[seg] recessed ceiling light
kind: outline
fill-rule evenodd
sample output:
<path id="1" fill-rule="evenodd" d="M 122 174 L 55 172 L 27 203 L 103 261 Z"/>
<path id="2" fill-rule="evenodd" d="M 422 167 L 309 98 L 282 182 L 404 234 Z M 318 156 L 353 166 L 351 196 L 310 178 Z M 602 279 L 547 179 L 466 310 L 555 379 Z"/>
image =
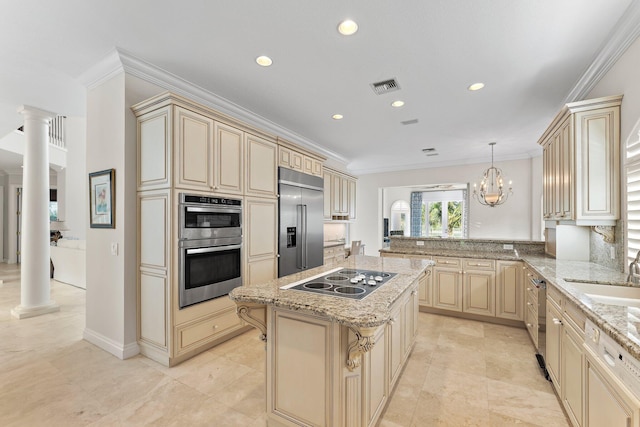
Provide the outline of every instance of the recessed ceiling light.
<path id="1" fill-rule="evenodd" d="M 271 65 L 272 65 L 272 59 L 267 56 L 260 56 L 256 58 L 256 61 L 260 66 L 267 67 Z"/>
<path id="2" fill-rule="evenodd" d="M 358 27 L 357 23 L 352 20 L 348 19 L 343 21 L 338 25 L 338 31 L 343 35 L 352 35 L 357 32 L 358 28 Z"/>
<path id="3" fill-rule="evenodd" d="M 476 91 L 481 89 L 485 86 L 484 83 L 482 83 L 478 82 L 478 83 L 471 84 L 468 88 L 468 90 L 472 91 Z"/>
<path id="4" fill-rule="evenodd" d="M 343 119 L 343 115 L 341 114 L 335 114 L 331 117 L 335 120 L 339 120 Z"/>
<path id="5" fill-rule="evenodd" d="M 398 107 L 402 107 L 404 104 L 404 102 L 400 100 L 396 100 L 391 103 L 391 106 L 398 108 Z"/>

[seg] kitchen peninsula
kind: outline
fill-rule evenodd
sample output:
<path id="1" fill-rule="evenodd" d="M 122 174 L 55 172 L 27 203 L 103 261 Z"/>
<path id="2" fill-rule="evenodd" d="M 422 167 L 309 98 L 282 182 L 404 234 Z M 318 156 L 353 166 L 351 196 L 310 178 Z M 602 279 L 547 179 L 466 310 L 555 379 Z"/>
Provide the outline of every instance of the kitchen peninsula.
<path id="1" fill-rule="evenodd" d="M 336 265 L 318 267 L 262 284 L 236 288 L 228 295 L 237 305 L 238 315 L 261 332 L 261 338 L 266 341 L 267 357 L 266 375 L 267 393 L 267 411 L 270 426 L 374 426 L 385 406 L 413 346 L 417 327 L 418 301 L 418 289 L 420 282 L 426 280 L 425 271 L 432 262 L 423 260 L 389 259 L 379 257 L 353 256 Z M 328 275 L 346 274 L 357 271 L 378 272 L 378 276 L 389 277 L 387 281 L 375 286 L 376 290 L 360 300 L 297 290 L 291 287 Z"/>

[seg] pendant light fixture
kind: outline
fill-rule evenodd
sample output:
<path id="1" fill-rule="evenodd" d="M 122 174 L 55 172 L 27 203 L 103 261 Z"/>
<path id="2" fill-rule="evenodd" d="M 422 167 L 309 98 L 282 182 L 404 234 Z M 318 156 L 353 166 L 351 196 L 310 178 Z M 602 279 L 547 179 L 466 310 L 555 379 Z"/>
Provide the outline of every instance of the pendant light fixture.
<path id="1" fill-rule="evenodd" d="M 491 147 L 491 167 L 490 167 L 484 171 L 482 180 L 479 189 L 475 182 L 474 185 L 473 195 L 481 204 L 493 207 L 502 204 L 507 200 L 508 196 L 512 194 L 512 181 L 509 181 L 509 186 L 507 192 L 504 191 L 504 178 L 500 169 L 494 166 L 494 156 L 493 154 L 495 142 L 488 143 Z"/>

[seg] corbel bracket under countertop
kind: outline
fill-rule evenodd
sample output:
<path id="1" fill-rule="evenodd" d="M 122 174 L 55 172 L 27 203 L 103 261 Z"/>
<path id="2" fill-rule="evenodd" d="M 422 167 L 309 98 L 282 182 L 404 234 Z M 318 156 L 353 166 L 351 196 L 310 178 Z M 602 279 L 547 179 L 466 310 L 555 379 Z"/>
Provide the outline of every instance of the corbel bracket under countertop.
<path id="1" fill-rule="evenodd" d="M 375 344 L 374 335 L 377 328 L 374 327 L 370 328 L 363 328 L 355 329 L 350 327 L 349 329 L 355 334 L 356 340 L 349 344 L 348 351 L 348 357 L 346 363 L 349 370 L 352 371 L 360 366 L 361 364 L 362 355 L 372 349 Z"/>
<path id="2" fill-rule="evenodd" d="M 596 233 L 601 235 L 606 243 L 614 243 L 615 241 L 615 227 L 613 226 L 591 226 L 592 230 Z"/>
<path id="3" fill-rule="evenodd" d="M 257 329 L 261 332 L 260 339 L 265 342 L 267 341 L 266 311 L 266 306 L 259 304 L 244 303 L 237 306 L 237 312 L 238 316 L 249 324 Z"/>

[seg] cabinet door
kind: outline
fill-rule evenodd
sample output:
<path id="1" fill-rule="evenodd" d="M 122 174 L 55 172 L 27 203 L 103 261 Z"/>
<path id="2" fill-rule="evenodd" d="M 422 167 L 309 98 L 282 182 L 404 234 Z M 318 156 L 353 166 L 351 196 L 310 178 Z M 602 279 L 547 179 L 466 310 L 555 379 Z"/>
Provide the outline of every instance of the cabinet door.
<path id="1" fill-rule="evenodd" d="M 420 279 L 419 286 L 419 305 L 426 306 L 428 307 L 433 306 L 432 287 L 432 278 L 433 270 L 430 266 L 425 272 L 426 274 Z"/>
<path id="2" fill-rule="evenodd" d="M 497 271 L 496 282 L 496 317 L 521 321 L 524 319 L 523 309 L 524 305 L 523 278 L 523 266 L 522 262 L 516 261 L 498 261 L 496 271 Z"/>
<path id="3" fill-rule="evenodd" d="M 171 173 L 172 169 L 171 160 L 172 146 L 171 148 L 172 138 L 171 107 L 166 107 L 138 117 L 137 123 L 138 129 L 138 190 L 146 190 L 160 188 L 168 188 L 171 184 Z"/>
<path id="4" fill-rule="evenodd" d="M 405 308 L 403 304 L 397 304 L 397 306 L 392 313 L 387 332 L 390 345 L 390 382 L 389 380 L 390 389 L 392 389 L 400 373 L 404 354 L 403 338 L 404 308 Z"/>
<path id="5" fill-rule="evenodd" d="M 175 140 L 178 145 L 178 155 L 176 160 L 177 178 L 176 187 L 181 188 L 203 190 L 210 191 L 213 184 L 212 166 L 214 154 L 213 147 L 214 124 L 213 120 L 194 112 L 175 106 L 175 129 L 176 135 Z"/>
<path id="6" fill-rule="evenodd" d="M 379 417 L 387 402 L 389 390 L 389 358 L 390 350 L 389 339 L 386 335 L 389 329 L 388 326 L 382 326 L 376 332 L 374 336 L 374 342 L 377 343 L 372 349 L 364 354 L 363 367 L 364 377 L 362 383 L 363 389 L 361 393 L 364 412 L 365 423 L 362 425 L 373 425 L 372 422 Z M 347 379 L 347 388 L 349 385 L 349 379 Z M 360 419 L 357 416 L 353 418 Z"/>
<path id="7" fill-rule="evenodd" d="M 433 269 L 433 307 L 438 308 L 456 311 L 462 311 L 462 275 L 460 270 L 454 269 L 443 268 L 435 266 Z"/>
<path id="8" fill-rule="evenodd" d="M 574 199 L 574 159 L 573 140 L 571 132 L 571 117 L 568 117 L 561 126 L 559 132 L 559 138 L 558 142 L 559 146 L 560 157 L 557 161 L 560 163 L 558 181 L 559 181 L 558 190 L 560 193 L 559 199 L 560 205 L 560 219 L 574 219 L 573 201 Z"/>
<path id="9" fill-rule="evenodd" d="M 576 145 L 580 155 L 576 157 L 577 175 L 581 179 L 578 183 L 579 215 L 581 219 L 619 219 L 619 144 L 619 107 L 610 107 L 587 112 L 576 113 Z"/>
<path id="10" fill-rule="evenodd" d="M 316 176 L 322 177 L 323 175 L 323 163 L 319 160 L 313 159 L 313 165 L 312 174 Z"/>
<path id="11" fill-rule="evenodd" d="M 409 293 L 408 297 L 404 305 L 404 318 L 403 325 L 404 335 L 403 348 L 404 352 L 403 356 L 403 360 L 407 357 L 413 346 L 413 345 L 417 331 L 418 307 L 418 294 L 417 285 L 416 283 Z"/>
<path id="12" fill-rule="evenodd" d="M 340 210 L 343 215 L 349 215 L 349 180 L 341 176 L 340 183 L 341 188 L 340 193 Z"/>
<path id="13" fill-rule="evenodd" d="M 356 180 L 348 180 L 348 210 L 347 208 L 349 219 L 356 219 Z"/>
<path id="14" fill-rule="evenodd" d="M 215 160 L 213 164 L 214 172 L 214 191 L 225 192 L 235 194 L 242 194 L 243 190 L 244 134 L 243 132 L 228 125 L 216 122 L 215 125 Z"/>
<path id="15" fill-rule="evenodd" d="M 325 171 L 323 175 L 324 179 L 324 190 L 323 195 L 324 199 L 323 210 L 323 216 L 325 220 L 330 220 L 332 216 L 332 191 L 333 175 L 330 173 Z"/>
<path id="16" fill-rule="evenodd" d="M 582 344 L 584 339 L 568 325 L 564 323 L 563 328 L 560 371 L 562 388 L 562 394 L 561 399 L 566 411 L 575 426 L 583 426 L 583 386 L 584 358 L 582 350 Z"/>
<path id="17" fill-rule="evenodd" d="M 465 270 L 463 274 L 463 312 L 492 316 L 496 315 L 494 303 L 495 297 L 495 271 Z"/>
<path id="18" fill-rule="evenodd" d="M 254 284 L 263 282 L 277 277 L 277 272 L 275 267 L 277 255 L 277 199 L 245 198 L 244 214 L 245 220 L 244 224 L 246 228 L 245 253 L 246 266 L 245 271 L 247 276 L 244 284 Z"/>
<path id="19" fill-rule="evenodd" d="M 278 149 L 278 166 L 292 169 L 291 150 L 281 146 L 279 146 Z"/>
<path id="20" fill-rule="evenodd" d="M 560 381 L 560 354 L 562 334 L 562 327 L 561 316 L 560 314 L 553 304 L 547 301 L 546 308 L 546 352 L 545 357 L 547 370 L 559 396 L 561 393 L 562 385 Z"/>
<path id="21" fill-rule="evenodd" d="M 340 216 L 342 213 L 342 197 L 341 193 L 342 189 L 342 180 L 340 176 L 332 174 L 331 187 L 331 214 Z"/>
<path id="22" fill-rule="evenodd" d="M 637 410 L 632 410 L 621 396 L 596 364 L 587 359 L 586 394 L 586 425 L 589 427 L 617 427 L 638 426 L 638 419 L 634 420 L 634 411 L 637 415 Z"/>
<path id="23" fill-rule="evenodd" d="M 246 195 L 251 195 L 265 197 L 277 197 L 277 172 L 276 159 L 277 145 L 256 136 L 250 134 L 246 134 L 246 159 L 245 163 L 247 172 L 245 182 L 246 186 L 245 191 Z"/>
<path id="24" fill-rule="evenodd" d="M 313 175 L 314 167 L 313 158 L 307 156 L 303 156 L 303 168 L 302 172 L 308 174 Z"/>
<path id="25" fill-rule="evenodd" d="M 550 220 L 554 214 L 552 190 L 553 182 L 552 162 L 551 162 L 553 150 L 549 143 L 544 146 L 543 155 L 543 219 Z"/>

